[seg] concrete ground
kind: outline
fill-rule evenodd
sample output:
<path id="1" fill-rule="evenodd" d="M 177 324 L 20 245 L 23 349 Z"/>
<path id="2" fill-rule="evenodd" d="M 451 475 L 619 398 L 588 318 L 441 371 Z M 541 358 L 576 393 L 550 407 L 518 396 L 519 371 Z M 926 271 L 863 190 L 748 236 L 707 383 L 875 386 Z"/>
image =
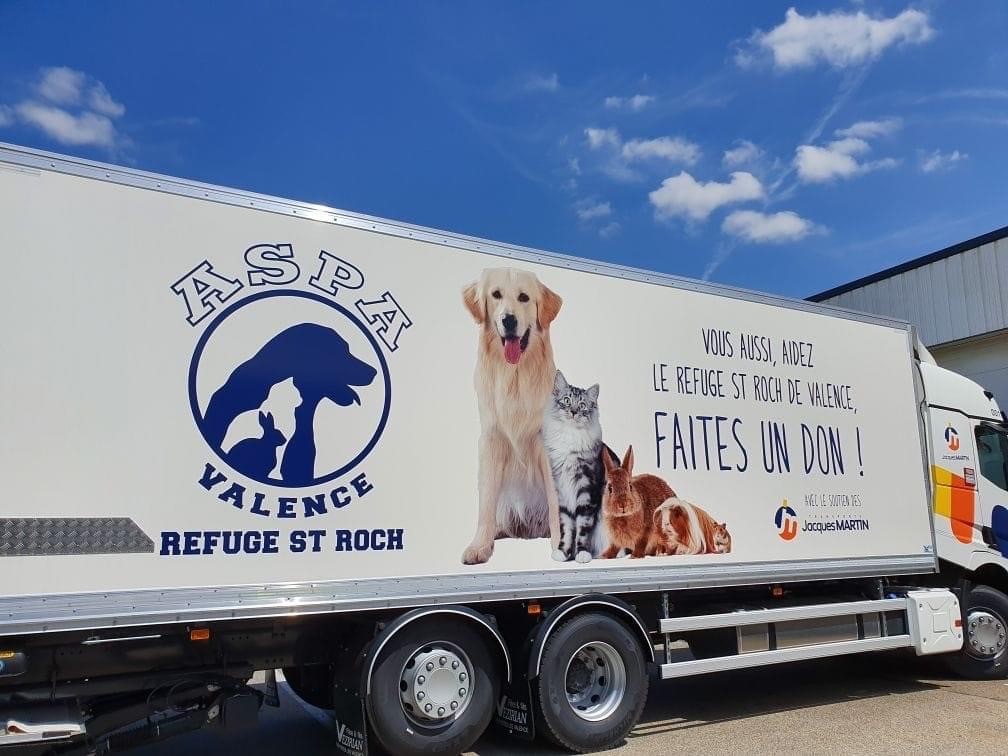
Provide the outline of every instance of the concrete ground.
<path id="1" fill-rule="evenodd" d="M 1008 753 L 1008 684 L 1004 681 L 975 682 L 959 680 L 947 675 L 938 663 L 891 655 L 869 655 L 740 671 L 669 682 L 652 681 L 648 704 L 640 722 L 624 744 L 610 753 L 624 755 L 745 752 L 764 754 L 870 753 L 875 754 L 979 754 Z M 292 754 L 335 754 L 333 726 L 327 713 L 303 704 L 281 683 L 281 708 L 263 708 L 259 727 L 240 732 L 206 730 L 134 751 L 147 756 L 163 756 L 180 753 L 208 753 L 256 756 L 286 752 Z M 479 756 L 560 753 L 545 745 L 516 741 L 492 729 L 471 750 Z"/>

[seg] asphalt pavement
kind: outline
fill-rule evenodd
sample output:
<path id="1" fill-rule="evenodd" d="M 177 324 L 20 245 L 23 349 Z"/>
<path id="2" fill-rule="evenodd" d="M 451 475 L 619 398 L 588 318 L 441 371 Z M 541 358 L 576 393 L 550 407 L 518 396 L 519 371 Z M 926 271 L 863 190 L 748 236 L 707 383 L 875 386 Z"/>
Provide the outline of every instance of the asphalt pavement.
<path id="1" fill-rule="evenodd" d="M 865 753 L 870 754 L 987 754 L 1008 752 L 1008 683 L 1004 681 L 967 682 L 948 675 L 938 662 L 899 655 L 877 654 L 769 667 L 663 682 L 653 678 L 647 706 L 641 720 L 625 743 L 609 753 L 624 755 L 743 752 L 761 754 Z M 262 756 L 280 753 L 312 755 L 334 754 L 334 726 L 327 713 L 304 704 L 281 682 L 281 708 L 263 707 L 258 727 L 236 733 L 212 728 L 133 751 L 140 756 L 164 756 L 181 753 L 205 753 Z M 561 753 L 545 744 L 516 741 L 492 728 L 470 751 L 480 756 Z"/>

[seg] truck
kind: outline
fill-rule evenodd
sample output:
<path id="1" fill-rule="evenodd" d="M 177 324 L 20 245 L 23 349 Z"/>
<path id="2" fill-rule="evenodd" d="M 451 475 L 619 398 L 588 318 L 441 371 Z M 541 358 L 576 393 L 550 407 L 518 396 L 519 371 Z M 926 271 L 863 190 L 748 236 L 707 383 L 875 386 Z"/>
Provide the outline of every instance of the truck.
<path id="1" fill-rule="evenodd" d="M 0 752 L 107 754 L 208 726 L 246 727 L 284 691 L 333 713 L 338 753 L 452 754 L 467 750 L 493 721 L 520 740 L 542 737 L 577 753 L 621 743 L 642 712 L 652 676 L 663 680 L 830 656 L 901 649 L 944 656 L 961 674 L 1004 677 L 1008 579 L 1008 427 L 993 395 L 937 365 L 906 322 L 446 232 L 345 211 L 4 144 L 0 146 L 0 308 Z"/>

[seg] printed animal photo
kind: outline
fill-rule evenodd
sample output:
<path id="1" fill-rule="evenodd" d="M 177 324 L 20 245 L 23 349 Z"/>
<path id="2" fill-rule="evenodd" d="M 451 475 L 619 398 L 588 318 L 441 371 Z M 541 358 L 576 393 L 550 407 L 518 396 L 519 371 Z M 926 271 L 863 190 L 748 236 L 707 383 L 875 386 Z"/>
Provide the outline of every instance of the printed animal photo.
<path id="1" fill-rule="evenodd" d="M 628 447 L 622 459 L 605 443 L 599 404 L 600 384 L 575 385 L 555 366 L 550 327 L 562 309 L 562 298 L 530 272 L 512 268 L 487 269 L 463 290 L 463 303 L 478 327 L 474 382 L 479 418 L 476 528 L 472 539 L 461 555 L 463 564 L 487 563 L 499 538 L 548 539 L 553 560 L 583 564 L 599 558 L 725 554 L 731 552 L 731 537 L 726 526 L 699 507 L 680 498 L 664 479 L 649 473 L 635 474 L 633 446 Z"/>
<path id="2" fill-rule="evenodd" d="M 703 509 L 687 501 L 672 497 L 663 502 L 654 513 L 651 538 L 647 551 L 648 555 L 663 556 L 709 554 L 725 554 L 731 552 L 731 537 L 725 523 L 719 523 Z"/>
<path id="3" fill-rule="evenodd" d="M 625 551 L 632 557 L 639 558 L 645 556 L 652 537 L 654 515 L 665 500 L 675 497 L 675 493 L 663 479 L 651 474 L 633 475 L 633 449 L 631 445 L 627 450 L 621 463 L 617 466 L 606 453 L 601 455 L 605 470 L 606 478 L 605 490 L 602 499 L 602 511 L 608 545 L 603 554 L 603 558 L 615 558 Z"/>
<path id="4" fill-rule="evenodd" d="M 485 269 L 478 280 L 463 289 L 463 303 L 478 327 L 476 364 L 474 378 L 481 431 L 478 444 L 478 507 L 476 529 L 471 542 L 461 555 L 464 564 L 479 564 L 490 560 L 497 538 L 549 538 L 555 549 L 559 544 L 559 514 L 556 487 L 542 437 L 543 415 L 554 385 L 556 370 L 550 338 L 550 326 L 561 310 L 562 298 L 529 272 L 511 268 Z"/>
<path id="5" fill-rule="evenodd" d="M 575 561 L 584 563 L 600 556 L 605 547 L 605 539 L 601 521 L 602 492 L 605 481 L 604 454 L 618 463 L 618 458 L 603 442 L 598 403 L 600 389 L 597 383 L 586 389 L 569 384 L 562 372 L 557 370 L 553 390 L 547 404 L 543 420 L 542 435 L 552 472 L 558 498 L 560 522 L 560 539 L 552 557 L 558 561 Z"/>

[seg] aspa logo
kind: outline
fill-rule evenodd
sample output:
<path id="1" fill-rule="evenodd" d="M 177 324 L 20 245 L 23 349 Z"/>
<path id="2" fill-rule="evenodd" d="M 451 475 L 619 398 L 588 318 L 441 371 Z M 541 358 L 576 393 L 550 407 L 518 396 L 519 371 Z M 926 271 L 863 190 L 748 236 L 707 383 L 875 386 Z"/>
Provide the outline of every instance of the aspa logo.
<path id="1" fill-rule="evenodd" d="M 200 330 L 188 367 L 188 403 L 200 435 L 217 459 L 203 462 L 196 482 L 220 501 L 261 516 L 282 518 L 311 517 L 346 506 L 375 488 L 360 466 L 376 447 L 389 419 L 392 385 L 386 356 L 400 348 L 402 335 L 413 324 L 389 290 L 367 296 L 364 273 L 351 262 L 323 250 L 304 272 L 291 244 L 258 244 L 245 250 L 243 271 L 238 277 L 219 271 L 206 259 L 170 286 L 184 306 L 185 321 Z M 310 488 L 295 495 L 265 488 Z M 249 480 L 265 487 L 249 487 Z"/>
<path id="2" fill-rule="evenodd" d="M 944 433 L 944 437 L 949 450 L 953 452 L 960 450 L 960 441 L 958 433 L 951 425 L 948 425 Z"/>
<path id="3" fill-rule="evenodd" d="M 197 344 L 189 372 L 190 409 L 205 440 L 221 460 L 237 472 L 259 483 L 288 487 L 308 487 L 328 482 L 350 471 L 374 448 L 387 422 L 390 400 L 390 378 L 385 358 L 374 336 L 350 311 L 330 299 L 309 292 L 275 291 L 254 294 L 225 309 L 208 325 Z"/>
<path id="4" fill-rule="evenodd" d="M 790 507 L 785 499 L 782 505 L 777 510 L 774 519 L 774 523 L 777 529 L 779 537 L 785 541 L 789 541 L 795 538 L 798 532 L 798 527 L 799 523 L 797 515 L 794 509 Z"/>

